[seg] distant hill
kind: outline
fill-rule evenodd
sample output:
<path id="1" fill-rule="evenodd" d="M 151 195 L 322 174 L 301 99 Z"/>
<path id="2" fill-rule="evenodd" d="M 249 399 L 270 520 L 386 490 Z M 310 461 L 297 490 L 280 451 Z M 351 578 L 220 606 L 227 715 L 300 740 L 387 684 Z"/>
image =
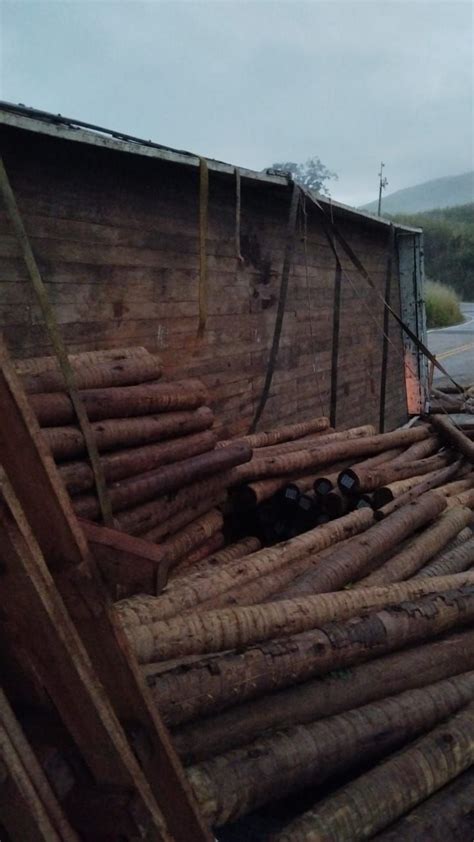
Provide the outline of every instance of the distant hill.
<path id="1" fill-rule="evenodd" d="M 474 301 L 474 202 L 461 206 L 432 210 L 420 213 L 391 215 L 391 218 L 395 221 L 422 228 L 424 233 L 424 242 L 425 264 L 427 277 L 445 283 L 454 288 L 461 298 L 466 301 Z"/>
<path id="2" fill-rule="evenodd" d="M 444 208 L 467 204 L 474 201 L 474 171 L 456 176 L 449 176 L 433 180 L 394 192 L 382 197 L 382 214 L 413 213 L 439 208 Z M 362 209 L 377 213 L 378 200 L 364 205 Z"/>

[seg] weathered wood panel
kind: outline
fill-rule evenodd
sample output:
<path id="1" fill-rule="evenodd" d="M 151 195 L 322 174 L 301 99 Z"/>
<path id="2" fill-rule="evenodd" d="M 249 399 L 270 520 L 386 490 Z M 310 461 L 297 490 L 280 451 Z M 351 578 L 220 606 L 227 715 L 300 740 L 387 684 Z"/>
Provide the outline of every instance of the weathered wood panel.
<path id="1" fill-rule="evenodd" d="M 198 241 L 198 174 L 194 169 L 139 156 L 122 154 L 5 127 L 1 129 L 2 154 L 66 342 L 71 352 L 138 343 L 159 352 L 173 377 L 199 376 L 212 388 L 218 420 L 225 436 L 247 431 L 264 382 L 277 305 L 291 191 L 273 185 L 242 181 L 241 220 L 242 265 L 235 256 L 235 183 L 230 177 L 210 173 L 208 250 L 209 314 L 204 338 L 197 339 L 199 266 Z M 308 207 L 306 248 L 299 228 L 275 375 L 260 426 L 293 421 L 329 412 L 335 261 L 316 208 Z M 342 270 L 337 400 L 337 424 L 378 423 L 381 369 L 383 303 L 358 274 L 343 252 L 339 254 Z M 0 209 L 0 326 L 11 352 L 20 358 L 52 352 L 8 219 Z M 334 213 L 339 228 L 370 273 L 380 293 L 384 291 L 388 231 L 361 218 L 349 221 Z M 389 331 L 386 410 L 386 429 L 392 428 L 407 418 L 400 330 L 392 318 Z M 392 305 L 399 310 L 398 277 L 393 277 Z"/>

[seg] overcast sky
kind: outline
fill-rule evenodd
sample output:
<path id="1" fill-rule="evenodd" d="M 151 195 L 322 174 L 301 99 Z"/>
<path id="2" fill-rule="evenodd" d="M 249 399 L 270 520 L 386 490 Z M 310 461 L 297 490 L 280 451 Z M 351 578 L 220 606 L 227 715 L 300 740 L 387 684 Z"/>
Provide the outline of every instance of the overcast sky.
<path id="1" fill-rule="evenodd" d="M 473 4 L 454 0 L 341 0 L 321 1 L 225 0 L 188 2 L 77 0 L 2 0 L 0 97 L 95 123 L 258 170 L 282 160 L 303 161 L 315 154 L 340 177 L 331 189 L 334 198 L 356 205 L 375 199 L 380 159 L 385 160 L 389 192 L 439 176 L 463 173 L 473 168 Z"/>

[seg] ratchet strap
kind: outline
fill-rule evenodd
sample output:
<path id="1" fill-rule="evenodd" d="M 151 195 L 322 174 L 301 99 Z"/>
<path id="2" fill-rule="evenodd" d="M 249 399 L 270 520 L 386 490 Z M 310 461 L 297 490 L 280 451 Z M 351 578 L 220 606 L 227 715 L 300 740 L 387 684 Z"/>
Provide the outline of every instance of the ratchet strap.
<path id="1" fill-rule="evenodd" d="M 301 188 L 294 182 L 290 205 L 280 287 L 278 305 L 274 328 L 272 344 L 263 388 L 255 414 L 249 430 L 250 434 L 255 431 L 266 404 L 270 389 L 278 354 L 286 303 L 290 272 L 295 247 L 297 223 L 297 216 L 300 200 L 300 194 Z"/>

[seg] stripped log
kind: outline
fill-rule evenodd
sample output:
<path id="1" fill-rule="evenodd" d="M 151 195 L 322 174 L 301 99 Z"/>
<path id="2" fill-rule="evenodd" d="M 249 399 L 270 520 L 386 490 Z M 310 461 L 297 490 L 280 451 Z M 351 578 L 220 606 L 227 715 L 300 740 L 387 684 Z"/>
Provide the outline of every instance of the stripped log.
<path id="1" fill-rule="evenodd" d="M 447 510 L 426 530 L 414 537 L 402 551 L 396 554 L 379 568 L 356 583 L 355 588 L 374 587 L 404 580 L 412 576 L 452 539 L 458 534 L 460 530 L 466 527 L 472 518 L 472 511 L 465 507 L 458 506 Z"/>
<path id="2" fill-rule="evenodd" d="M 211 500 L 215 498 L 220 498 L 224 494 L 228 484 L 229 472 L 222 472 L 185 486 L 177 491 L 168 493 L 164 496 L 121 512 L 116 515 L 114 519 L 118 529 L 133 534 L 141 535 L 161 524 L 165 525 L 169 521 L 187 508 L 199 505 L 204 499 Z M 190 522 L 191 518 L 185 522 Z"/>
<path id="3" fill-rule="evenodd" d="M 353 842 L 371 837 L 454 779 L 474 763 L 474 704 L 469 706 L 405 749 L 356 779 L 292 822 L 285 830 L 274 837 L 275 842 Z"/>
<path id="4" fill-rule="evenodd" d="M 332 623 L 325 627 L 250 648 L 239 654 L 232 652 L 205 659 L 155 675 L 148 673 L 147 680 L 162 715 L 169 724 L 176 725 L 194 718 L 222 710 L 234 704 L 339 668 L 358 663 L 440 634 L 456 625 L 471 623 L 474 616 L 474 585 L 455 590 L 421 598 L 415 603 L 407 603 L 375 612 L 364 618 L 354 618 L 344 623 Z"/>
<path id="5" fill-rule="evenodd" d="M 319 785 L 362 762 L 374 761 L 429 729 L 471 701 L 474 696 L 474 673 L 470 672 L 442 681 L 421 689 L 415 689 L 318 722 L 295 726 L 256 740 L 250 744 L 190 767 L 185 771 L 202 813 L 211 826 L 220 826 L 236 819 L 269 802 L 306 787 Z"/>
<path id="6" fill-rule="evenodd" d="M 474 668 L 474 631 L 468 630 L 442 639 L 388 655 L 346 670 L 311 680 L 249 702 L 245 702 L 210 718 L 195 721 L 175 729 L 172 741 L 185 763 L 193 763 L 249 743 L 268 731 L 316 721 L 410 689 L 421 687 Z"/>
<path id="7" fill-rule="evenodd" d="M 106 481 L 112 482 L 153 470 L 163 465 L 175 463 L 199 454 L 213 450 L 217 439 L 215 434 L 209 430 L 204 432 L 141 447 L 122 450 L 102 456 L 100 460 Z M 60 475 L 68 491 L 71 495 L 83 493 L 94 487 L 95 483 L 94 475 L 90 464 L 86 462 L 69 462 L 58 467 Z"/>
<path id="8" fill-rule="evenodd" d="M 420 483 L 407 492 L 402 494 L 381 508 L 375 511 L 374 515 L 376 520 L 380 520 L 392 514 L 396 511 L 417 499 L 423 494 L 444 484 L 457 474 L 461 465 L 461 461 L 457 461 L 435 472 L 424 477 Z"/>
<path id="9" fill-rule="evenodd" d="M 249 465 L 235 470 L 234 475 L 234 484 L 251 480 L 274 476 L 280 476 L 301 471 L 310 473 L 312 468 L 342 460 L 379 453 L 390 448 L 414 443 L 430 436 L 428 429 L 420 427 L 374 436 L 369 436 L 347 441 L 342 441 L 319 448 L 296 452 L 281 456 L 265 457 L 260 451 L 255 454 Z"/>
<path id="10" fill-rule="evenodd" d="M 171 568 L 178 561 L 201 545 L 223 528 L 223 518 L 221 513 L 216 509 L 212 509 L 204 514 L 184 528 L 178 533 L 159 545 L 163 554 Z"/>
<path id="11" fill-rule="evenodd" d="M 449 417 L 445 415 L 439 415 L 435 414 L 430 416 L 430 421 L 439 432 L 440 435 L 447 444 L 465 456 L 471 464 L 474 464 L 474 444 L 460 429 L 456 428 Z"/>
<path id="12" fill-rule="evenodd" d="M 371 527 L 363 536 L 356 537 L 346 546 L 336 550 L 319 563 L 315 557 L 308 571 L 296 580 L 291 587 L 284 592 L 284 598 L 314 593 L 321 593 L 339 590 L 346 585 L 367 575 L 381 564 L 381 557 L 389 550 L 396 547 L 398 543 L 411 535 L 418 529 L 438 516 L 446 507 L 446 499 L 434 492 L 429 492 L 417 500 L 412 502 L 389 517 Z"/>
<path id="13" fill-rule="evenodd" d="M 472 537 L 474 533 L 474 524 L 471 524 L 462 530 L 438 553 L 434 556 L 430 563 L 431 563 L 439 559 L 441 556 L 464 543 Z"/>
<path id="14" fill-rule="evenodd" d="M 471 530 L 468 530 L 471 536 L 469 540 L 457 547 L 442 555 L 430 564 L 424 567 L 415 575 L 414 580 L 419 581 L 423 578 L 430 577 L 435 577 L 455 574 L 469 569 L 474 563 L 474 537 Z"/>
<path id="15" fill-rule="evenodd" d="M 326 444 L 341 441 L 345 441 L 369 436 L 373 436 L 377 433 L 372 425 L 363 425 L 336 432 L 330 428 L 331 431 L 326 431 L 292 441 L 259 448 L 259 453 L 262 457 L 278 455 L 304 450 L 314 449 Z"/>
<path id="16" fill-rule="evenodd" d="M 200 502 L 187 506 L 168 519 L 163 521 L 157 526 L 146 532 L 141 533 L 140 537 L 153 543 L 159 543 L 167 540 L 174 535 L 211 509 L 215 508 L 223 498 L 225 492 L 223 492 L 201 499 Z"/>
<path id="17" fill-rule="evenodd" d="M 375 468 L 361 469 L 357 467 L 347 469 L 341 473 L 337 483 L 344 493 L 357 493 L 373 491 L 392 482 L 432 473 L 446 466 L 450 460 L 450 455 L 446 453 L 413 462 L 400 462 L 396 460 L 379 466 Z"/>
<path id="18" fill-rule="evenodd" d="M 453 496 L 470 489 L 474 487 L 474 477 L 472 474 L 463 479 L 456 480 L 439 487 L 438 489 L 439 493 L 445 494 L 447 496 Z"/>
<path id="19" fill-rule="evenodd" d="M 210 428 L 215 420 L 211 408 L 203 406 L 193 411 L 167 412 L 160 415 L 152 415 L 136 418 L 117 419 L 106 421 L 92 422 L 91 427 L 99 452 L 121 447 L 133 447 L 206 430 Z M 43 428 L 42 434 L 56 460 L 69 459 L 86 453 L 86 447 L 82 432 L 76 426 Z"/>
<path id="20" fill-rule="evenodd" d="M 373 523 L 372 513 L 368 511 L 353 512 L 339 520 L 313 530 L 270 548 L 265 548 L 228 564 L 221 569 L 212 572 L 212 576 L 205 574 L 195 574 L 173 588 L 170 587 L 162 597 L 153 599 L 138 596 L 129 600 L 124 600 L 116 605 L 122 623 L 126 626 L 148 623 L 173 616 L 234 588 L 239 585 L 278 570 L 282 566 L 290 564 L 312 552 L 318 552 L 367 528 Z"/>
<path id="21" fill-rule="evenodd" d="M 205 561 L 219 551 L 225 546 L 225 539 L 222 531 L 218 531 L 193 551 L 188 554 L 175 565 L 170 572 L 170 579 L 186 576 L 195 571 L 199 566 L 201 562 Z"/>
<path id="22" fill-rule="evenodd" d="M 328 429 L 330 425 L 328 417 L 318 417 L 307 421 L 284 426 L 266 431 L 263 431 L 239 438 L 239 441 L 244 441 L 252 448 L 258 448 L 296 439 Z M 217 446 L 219 448 L 228 446 L 235 443 L 235 439 L 221 440 Z"/>
<path id="23" fill-rule="evenodd" d="M 286 637 L 319 627 L 333 621 L 337 622 L 378 609 L 424 596 L 474 584 L 474 573 L 418 579 L 385 587 L 376 587 L 325 594 L 257 605 L 199 611 L 148 624 L 125 628 L 132 649 L 140 663 L 150 663 L 173 658 L 237 649 L 269 640 Z"/>
<path id="24" fill-rule="evenodd" d="M 198 380 L 184 380 L 165 383 L 152 383 L 134 386 L 84 390 L 80 393 L 90 421 L 148 415 L 152 413 L 175 410 L 194 409 L 209 402 L 209 397 L 205 386 Z M 75 414 L 70 397 L 62 393 L 31 394 L 29 400 L 41 426 L 58 426 L 76 422 Z"/>
<path id="25" fill-rule="evenodd" d="M 192 573 L 197 573 L 210 572 L 235 560 L 257 551 L 261 548 L 261 543 L 257 538 L 249 537 L 228 546 L 223 549 L 215 548 L 199 559 L 196 554 L 191 554 L 172 571 L 173 576 L 188 575 Z"/>
<path id="26" fill-rule="evenodd" d="M 114 511 L 119 511 L 161 495 L 174 491 L 205 476 L 225 471 L 250 459 L 252 452 L 246 444 L 237 443 L 229 447 L 208 452 L 156 470 L 110 485 L 108 491 L 110 502 Z M 88 518 L 98 517 L 98 503 L 95 495 L 89 494 L 73 498 L 73 508 L 78 516 Z"/>
<path id="27" fill-rule="evenodd" d="M 447 497 L 447 503 L 448 507 L 459 506 L 465 506 L 474 509 L 474 489 L 472 488 L 452 496 Z"/>
<path id="28" fill-rule="evenodd" d="M 115 362 L 148 360 L 151 354 L 144 346 L 132 346 L 123 348 L 104 349 L 68 354 L 69 363 L 74 370 L 80 366 L 92 366 Z M 57 355 L 46 356 L 12 360 L 13 367 L 20 378 L 31 375 L 37 375 L 47 371 L 61 371 Z"/>
<path id="29" fill-rule="evenodd" d="M 408 478 L 391 482 L 375 489 L 372 498 L 374 509 L 380 509 L 399 496 L 409 491 L 422 481 L 424 475 L 417 475 Z"/>
<path id="30" fill-rule="evenodd" d="M 373 838 L 375 842 L 471 842 L 474 838 L 474 767 L 459 776 L 450 784 L 443 788 L 426 800 L 387 830 Z"/>
<path id="31" fill-rule="evenodd" d="M 316 494 L 321 495 L 328 493 L 337 487 L 337 480 L 340 473 L 346 468 L 354 464 L 354 460 L 347 460 L 344 462 L 331 466 L 331 472 L 326 475 L 319 474 L 313 485 L 314 490 Z M 393 459 L 404 452 L 404 448 L 392 448 L 360 462 L 358 460 L 358 464 L 365 467 L 373 467 Z"/>
<path id="32" fill-rule="evenodd" d="M 157 357 L 149 353 L 146 357 L 135 359 L 127 359 L 91 364 L 77 363 L 73 368 L 76 388 L 80 390 L 89 389 L 136 385 L 150 381 L 158 380 L 162 373 L 162 368 Z M 34 374 L 24 375 L 22 379 L 23 387 L 28 394 L 66 392 L 67 388 L 62 373 L 53 369 Z"/>

